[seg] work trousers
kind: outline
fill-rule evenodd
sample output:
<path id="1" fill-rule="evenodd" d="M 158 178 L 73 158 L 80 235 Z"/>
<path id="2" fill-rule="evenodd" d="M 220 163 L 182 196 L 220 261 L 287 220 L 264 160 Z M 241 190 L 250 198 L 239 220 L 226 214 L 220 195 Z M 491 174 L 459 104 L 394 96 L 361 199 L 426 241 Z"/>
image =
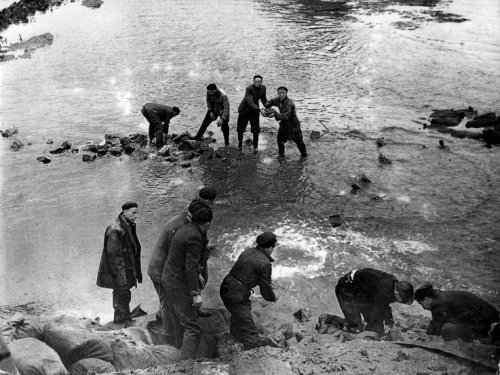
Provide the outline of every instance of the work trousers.
<path id="1" fill-rule="evenodd" d="M 164 145 L 164 138 L 168 133 L 169 128 L 169 124 L 167 122 L 166 124 L 161 122 L 160 119 L 156 113 L 149 111 L 144 107 L 142 109 L 142 113 L 149 123 L 149 131 L 148 129 L 149 136 L 149 140 L 151 143 L 153 139 L 156 138 L 156 144 L 159 149 Z"/>
<path id="2" fill-rule="evenodd" d="M 201 338 L 202 330 L 200 319 L 197 314 L 197 310 L 193 305 L 192 297 L 181 292 L 175 291 L 171 289 L 166 289 L 166 297 L 167 305 L 172 314 L 173 329 L 174 333 L 176 347 L 181 350 L 181 359 L 191 359 L 195 358 Z"/>
<path id="3" fill-rule="evenodd" d="M 212 111 L 207 111 L 206 115 L 200 127 L 196 136 L 195 137 L 196 140 L 202 140 L 203 136 L 209 125 L 219 117 L 217 114 L 215 120 L 212 120 L 211 115 Z M 227 147 L 229 144 L 229 121 L 227 120 L 223 120 L 223 122 L 221 126 L 221 130 L 223 134 L 224 138 L 224 142 Z"/>
<path id="4" fill-rule="evenodd" d="M 380 335 L 385 335 L 384 325 L 384 321 L 390 324 L 394 324 L 391 307 L 387 304 L 367 303 L 369 302 L 361 301 L 356 297 L 353 284 L 349 280 L 349 273 L 340 279 L 335 289 L 336 295 L 341 309 L 350 327 L 362 331 L 364 330 L 376 332 Z M 365 328 L 361 316 L 362 314 L 367 324 Z"/>
<path id="5" fill-rule="evenodd" d="M 260 346 L 263 344 L 258 332 L 257 328 L 252 315 L 251 303 L 249 299 L 250 295 L 250 291 L 243 288 L 236 283 L 239 283 L 229 276 L 224 279 L 220 289 L 220 296 L 225 306 L 231 315 L 230 324 L 230 333 L 235 339 L 243 344 L 245 349 L 250 349 L 254 347 Z"/>
<path id="6" fill-rule="evenodd" d="M 114 319 L 114 323 L 119 324 L 132 321 L 131 313 L 129 304 L 131 300 L 131 293 L 130 289 L 113 289 L 113 297 Z"/>
<path id="7" fill-rule="evenodd" d="M 295 142 L 299 151 L 300 151 L 302 157 L 307 156 L 306 146 L 305 146 L 300 128 L 289 130 L 286 126 L 280 125 L 278 132 L 277 139 L 279 155 L 284 155 L 285 151 L 285 144 L 289 139 Z"/>
<path id="8" fill-rule="evenodd" d="M 152 281 L 159 298 L 159 309 L 156 315 L 158 321 L 161 320 L 162 324 L 162 328 L 167 336 L 174 336 L 173 324 L 172 319 L 172 314 L 169 308 L 166 300 L 167 300 L 166 294 L 163 287 L 161 283 L 159 283 Z"/>
<path id="9" fill-rule="evenodd" d="M 240 113 L 238 116 L 237 123 L 238 143 L 238 147 L 242 147 L 243 138 L 243 134 L 246 130 L 249 121 L 251 126 L 251 131 L 253 135 L 253 146 L 256 150 L 258 148 L 259 136 L 260 132 L 259 113 L 249 112 L 247 113 Z"/>

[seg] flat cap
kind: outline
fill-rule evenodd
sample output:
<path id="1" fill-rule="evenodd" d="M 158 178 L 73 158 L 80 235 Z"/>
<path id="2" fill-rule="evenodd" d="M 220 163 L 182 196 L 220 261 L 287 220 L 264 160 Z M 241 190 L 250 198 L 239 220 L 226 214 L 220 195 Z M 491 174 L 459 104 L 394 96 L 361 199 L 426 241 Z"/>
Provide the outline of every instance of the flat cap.
<path id="1" fill-rule="evenodd" d="M 199 197 L 205 200 L 213 200 L 216 198 L 217 194 L 216 190 L 213 188 L 207 187 L 203 187 L 199 192 Z"/>
<path id="2" fill-rule="evenodd" d="M 138 203 L 133 201 L 128 201 L 124 203 L 123 203 L 121 207 L 122 211 L 124 211 L 134 207 L 138 207 Z"/>

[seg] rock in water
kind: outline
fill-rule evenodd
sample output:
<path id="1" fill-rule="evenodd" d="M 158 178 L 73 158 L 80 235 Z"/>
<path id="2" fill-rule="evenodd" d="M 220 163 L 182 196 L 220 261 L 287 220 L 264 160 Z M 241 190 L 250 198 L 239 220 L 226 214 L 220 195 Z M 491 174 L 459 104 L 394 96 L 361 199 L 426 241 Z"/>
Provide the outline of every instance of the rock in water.
<path id="1" fill-rule="evenodd" d="M 21 149 L 24 145 L 20 140 L 16 139 L 14 139 L 13 143 L 11 145 L 11 149 L 14 149 L 12 150 L 17 151 Z"/>
<path id="2" fill-rule="evenodd" d="M 90 8 L 99 8 L 103 3 L 103 1 L 101 0 L 83 0 L 81 4 Z"/>
<path id="3" fill-rule="evenodd" d="M 313 140 L 315 140 L 320 139 L 321 135 L 322 134 L 318 131 L 312 131 L 310 135 L 310 139 Z"/>
<path id="4" fill-rule="evenodd" d="M 44 164 L 47 164 L 51 162 L 51 159 L 48 158 L 44 156 L 41 156 L 36 158 L 37 160 L 38 161 Z"/>
<path id="5" fill-rule="evenodd" d="M 392 162 L 391 160 L 386 157 L 386 156 L 381 153 L 379 153 L 378 160 L 380 163 L 387 164 L 391 164 Z"/>

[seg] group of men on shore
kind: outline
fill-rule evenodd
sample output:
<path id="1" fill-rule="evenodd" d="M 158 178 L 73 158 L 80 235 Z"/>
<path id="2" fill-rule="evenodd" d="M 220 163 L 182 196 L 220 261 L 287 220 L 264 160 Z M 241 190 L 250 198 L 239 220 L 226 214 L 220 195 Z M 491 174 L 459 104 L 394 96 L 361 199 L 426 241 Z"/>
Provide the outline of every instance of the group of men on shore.
<path id="1" fill-rule="evenodd" d="M 210 315 L 200 309 L 203 303 L 201 292 L 208 280 L 208 260 L 214 247 L 209 245 L 208 233 L 213 217 L 211 203 L 216 197 L 216 190 L 204 187 L 184 210 L 170 219 L 163 227 L 151 255 L 147 272 L 159 297 L 160 307 L 157 317 L 171 343 L 181 350 L 181 356 L 185 359 L 195 357 L 202 333 L 201 318 Z M 395 276 L 380 270 L 365 268 L 351 271 L 339 279 L 335 288 L 335 293 L 344 316 L 346 330 L 352 333 L 358 333 L 366 330 L 375 332 L 380 336 L 385 336 L 385 326 L 393 326 L 394 320 L 390 304 L 396 302 L 411 305 L 414 299 L 432 313 L 432 320 L 426 332 L 430 335 L 440 335 L 446 340 L 461 339 L 468 341 L 487 337 L 491 325 L 500 322 L 500 312 L 492 305 L 475 295 L 465 291 L 441 291 L 426 283 L 415 291 L 411 283 L 398 280 Z M 271 232 L 262 232 L 256 239 L 256 245 L 243 251 L 220 286 L 220 296 L 227 310 L 231 313 L 230 332 L 247 349 L 264 345 L 277 345 L 273 340 L 259 333 L 253 318 L 250 297 L 253 289 L 258 285 L 263 299 L 272 302 L 279 300 L 272 285 L 272 254 L 277 242 L 277 236 Z M 126 327 L 134 324 L 130 313 L 131 288 L 142 282 L 141 261 L 141 247 L 137 236 L 135 223 L 138 213 L 137 202 L 128 201 L 122 205 L 122 211 L 105 232 L 104 245 L 97 280 L 97 286 L 113 289 L 114 323 L 123 323 Z"/>
<path id="2" fill-rule="evenodd" d="M 254 75 L 253 83 L 246 88 L 244 97 L 238 108 L 238 116 L 236 129 L 238 136 L 238 150 L 242 152 L 243 142 L 243 136 L 249 124 L 253 137 L 252 142 L 254 154 L 258 152 L 260 128 L 260 116 L 273 117 L 280 123 L 277 137 L 278 151 L 281 157 L 285 152 L 285 144 L 289 139 L 295 142 L 302 157 L 307 157 L 307 151 L 304 143 L 299 120 L 297 116 L 295 104 L 288 96 L 288 89 L 284 86 L 277 87 L 277 97 L 267 100 L 266 86 L 262 84 L 263 80 L 262 75 Z M 227 94 L 213 82 L 207 86 L 206 100 L 208 109 L 200 127 L 196 135 L 193 139 L 201 141 L 205 132 L 210 124 L 217 119 L 217 126 L 221 128 L 223 134 L 225 147 L 229 147 L 229 136 L 230 104 Z M 149 123 L 149 134 L 150 144 L 154 139 L 159 150 L 163 146 L 168 133 L 170 120 L 178 115 L 181 110 L 177 107 L 170 107 L 162 104 L 152 103 L 146 103 L 142 109 L 142 113 Z M 263 109 L 259 104 L 259 100 L 263 104 Z M 279 108 L 277 112 L 273 107 Z"/>

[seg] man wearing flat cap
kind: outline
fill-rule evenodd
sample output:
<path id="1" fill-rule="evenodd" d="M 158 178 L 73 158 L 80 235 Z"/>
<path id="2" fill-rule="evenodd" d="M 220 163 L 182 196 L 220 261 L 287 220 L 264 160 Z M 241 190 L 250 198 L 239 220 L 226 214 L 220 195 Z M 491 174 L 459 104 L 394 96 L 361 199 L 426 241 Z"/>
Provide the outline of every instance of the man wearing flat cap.
<path id="1" fill-rule="evenodd" d="M 271 256 L 277 241 L 275 234 L 271 232 L 265 232 L 256 237 L 257 246 L 252 248 L 248 248 L 241 253 L 228 275 L 224 279 L 220 288 L 220 295 L 224 304 L 231 314 L 230 327 L 230 332 L 236 340 L 243 343 L 245 350 L 260 346 L 269 345 L 273 344 L 271 340 L 259 335 L 252 315 L 251 303 L 249 298 L 254 287 L 259 286 L 260 292 L 264 299 L 271 302 L 275 302 L 278 298 L 273 290 L 271 274 L 272 274 L 272 267 L 271 263 L 275 261 Z"/>
<path id="2" fill-rule="evenodd" d="M 218 88 L 215 83 L 212 83 L 207 86 L 207 93 L 206 98 L 208 110 L 204 119 L 194 139 L 201 141 L 206 130 L 213 121 L 217 120 L 217 126 L 221 128 L 224 138 L 225 147 L 229 147 L 229 121 L 230 109 L 228 96 L 226 94 L 222 89 Z"/>
<path id="3" fill-rule="evenodd" d="M 104 243 L 97 279 L 97 285 L 100 287 L 113 289 L 114 323 L 119 324 L 124 323 L 126 327 L 133 325 L 130 308 L 131 294 L 130 288 L 137 287 L 137 282 L 142 283 L 141 260 L 140 261 L 141 247 L 136 232 L 136 226 L 135 222 L 138 212 L 138 203 L 129 200 L 122 205 L 122 211 L 114 221 L 107 228 L 105 232 Z"/>

